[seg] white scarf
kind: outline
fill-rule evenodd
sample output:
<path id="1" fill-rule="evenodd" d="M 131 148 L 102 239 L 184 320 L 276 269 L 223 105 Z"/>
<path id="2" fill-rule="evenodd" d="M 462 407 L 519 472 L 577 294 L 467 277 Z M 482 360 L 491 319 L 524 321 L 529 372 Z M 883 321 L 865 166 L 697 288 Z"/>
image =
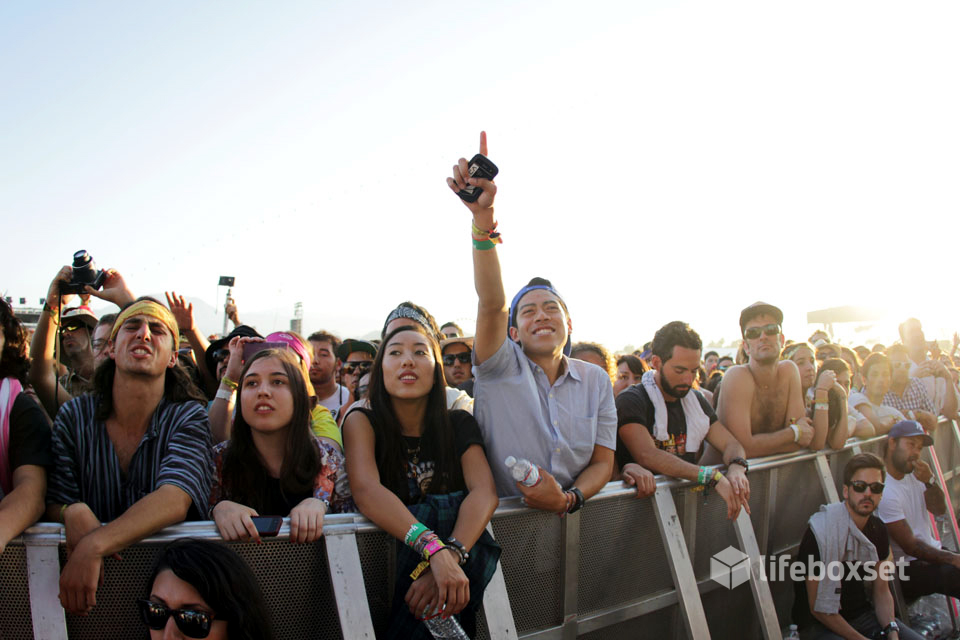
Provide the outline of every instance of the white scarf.
<path id="1" fill-rule="evenodd" d="M 700 447 L 710 428 L 710 420 L 703 410 L 697 394 L 692 390 L 680 400 L 685 417 L 687 430 L 686 441 L 686 452 L 698 452 Z M 641 382 L 654 407 L 655 415 L 654 436 L 657 441 L 667 441 L 670 437 L 668 430 L 668 415 L 665 401 L 662 393 L 656 381 L 656 373 L 653 369 L 643 374 Z"/>

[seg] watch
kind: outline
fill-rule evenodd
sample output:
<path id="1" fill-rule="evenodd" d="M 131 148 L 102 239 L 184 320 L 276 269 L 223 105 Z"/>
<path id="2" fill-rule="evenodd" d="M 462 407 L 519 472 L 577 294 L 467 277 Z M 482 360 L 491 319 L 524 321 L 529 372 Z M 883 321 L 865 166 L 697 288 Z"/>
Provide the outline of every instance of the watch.
<path id="1" fill-rule="evenodd" d="M 899 626 L 895 620 L 888 623 L 882 630 L 883 637 L 886 637 L 890 631 L 894 631 L 898 633 L 898 636 L 900 630 Z"/>
<path id="2" fill-rule="evenodd" d="M 736 464 L 742 466 L 744 474 L 748 473 L 749 468 L 749 464 L 744 458 L 740 457 L 736 457 L 729 462 L 727 466 L 728 470 L 730 465 Z"/>

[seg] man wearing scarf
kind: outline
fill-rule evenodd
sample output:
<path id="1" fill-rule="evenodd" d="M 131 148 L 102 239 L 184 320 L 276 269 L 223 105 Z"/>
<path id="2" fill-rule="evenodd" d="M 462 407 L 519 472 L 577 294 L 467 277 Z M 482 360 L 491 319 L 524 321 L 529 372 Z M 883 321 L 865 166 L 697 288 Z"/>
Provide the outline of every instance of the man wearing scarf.
<path id="1" fill-rule="evenodd" d="M 65 524 L 68 558 L 60 577 L 60 600 L 65 609 L 74 614 L 88 613 L 95 605 L 97 588 L 102 576 L 104 559 L 165 527 L 206 513 L 212 477 L 211 437 L 203 396 L 176 365 L 179 329 L 170 311 L 153 299 L 142 298 L 126 306 L 115 322 L 107 345 L 108 359 L 96 371 L 93 393 L 73 399 L 61 408 L 54 423 L 53 450 L 56 463 L 50 475 L 47 497 L 47 518 Z"/>

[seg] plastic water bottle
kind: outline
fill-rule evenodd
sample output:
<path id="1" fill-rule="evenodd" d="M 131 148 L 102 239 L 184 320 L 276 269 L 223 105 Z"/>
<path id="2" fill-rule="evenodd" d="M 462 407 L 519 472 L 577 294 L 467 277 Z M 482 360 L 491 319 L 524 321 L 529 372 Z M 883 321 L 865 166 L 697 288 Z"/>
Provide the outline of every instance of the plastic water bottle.
<path id="1" fill-rule="evenodd" d="M 463 629 L 454 617 L 444 618 L 438 616 L 423 621 L 434 638 L 446 640 L 470 640 L 469 636 L 465 633 Z"/>
<path id="2" fill-rule="evenodd" d="M 513 456 L 508 456 L 503 463 L 510 469 L 513 479 L 525 486 L 531 487 L 536 485 L 540 480 L 539 470 L 535 465 L 525 458 L 518 459 Z"/>
<path id="3" fill-rule="evenodd" d="M 798 626 L 792 623 L 789 627 L 787 635 L 784 636 L 784 640 L 799 640 Z"/>

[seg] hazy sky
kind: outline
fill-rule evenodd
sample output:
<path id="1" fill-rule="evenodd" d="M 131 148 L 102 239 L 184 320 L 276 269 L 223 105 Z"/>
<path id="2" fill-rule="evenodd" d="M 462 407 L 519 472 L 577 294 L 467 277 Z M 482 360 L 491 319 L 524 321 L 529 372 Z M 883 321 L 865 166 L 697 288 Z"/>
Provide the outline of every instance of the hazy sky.
<path id="1" fill-rule="evenodd" d="M 356 2 L 193 3 L 5 2 L 0 8 L 0 208 L 3 222 L 0 291 L 36 300 L 76 249 L 89 249 L 101 267 L 118 267 L 137 294 L 173 289 L 215 304 L 219 274 L 237 276 L 235 295 L 243 311 L 290 315 L 296 301 L 304 302 L 306 332 L 325 327 L 347 336 L 378 330 L 387 311 L 405 298 L 425 305 L 438 319 L 471 322 L 475 314 L 468 212 L 443 183 L 457 157 L 475 154 L 480 129 L 488 130 L 491 159 L 500 167 L 497 215 L 505 242 L 499 249 L 508 297 L 534 274 L 550 278 L 569 301 L 576 339 L 600 340 L 615 349 L 645 342 L 665 321 L 687 319 L 707 340 L 737 337 L 738 309 L 760 298 L 782 306 L 788 335 L 806 337 L 806 311 L 852 303 L 890 309 L 891 321 L 918 314 L 931 336 L 945 337 L 956 322 L 956 222 L 960 160 L 959 5 L 954 2 L 766 2 L 485 2 L 480 4 Z"/>

